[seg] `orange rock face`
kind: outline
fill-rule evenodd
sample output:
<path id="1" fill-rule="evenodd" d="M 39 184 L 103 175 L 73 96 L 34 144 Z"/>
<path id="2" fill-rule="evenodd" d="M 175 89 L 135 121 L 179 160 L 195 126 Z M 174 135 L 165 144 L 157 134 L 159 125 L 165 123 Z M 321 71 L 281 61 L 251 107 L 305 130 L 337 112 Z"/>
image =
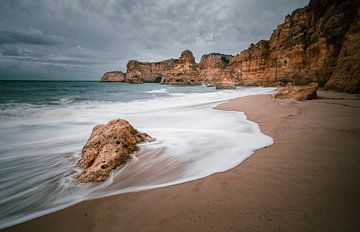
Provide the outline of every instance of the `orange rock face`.
<path id="1" fill-rule="evenodd" d="M 201 80 L 199 78 L 199 74 L 198 65 L 195 61 L 195 59 L 191 51 L 186 50 L 181 53 L 180 59 L 172 59 L 166 60 L 159 62 L 141 62 L 132 60 L 128 62 L 127 66 L 126 81 L 132 83 L 156 82 L 160 82 L 163 84 L 201 84 Z"/>
<path id="2" fill-rule="evenodd" d="M 312 82 L 318 82 L 322 87 L 329 79 L 333 79 L 327 86 L 340 90 L 351 91 L 357 91 L 359 72 L 360 59 L 357 57 L 359 40 L 355 37 L 359 35 L 357 24 L 359 8 L 357 1 L 351 0 L 311 0 L 308 6 L 304 8 L 296 10 L 290 15 L 286 16 L 284 23 L 278 26 L 272 35 L 269 41 L 261 41 L 234 57 L 229 64 L 241 79 L 244 85 L 252 85 L 273 86 L 277 85 L 281 82 L 292 82 L 293 84 L 302 85 Z M 350 66 L 351 71 L 347 72 L 342 71 Z"/>
<path id="3" fill-rule="evenodd" d="M 125 80 L 125 74 L 123 72 L 119 71 L 110 71 L 112 72 L 107 72 L 101 77 L 101 81 L 104 82 L 124 82 Z"/>
<path id="4" fill-rule="evenodd" d="M 335 89 L 342 91 L 351 92 L 360 92 L 360 17 L 358 17 L 356 23 L 354 23 L 346 35 L 345 40 L 341 49 L 340 55 L 337 61 L 335 69 L 330 79 L 327 83 L 325 87 Z"/>
<path id="5" fill-rule="evenodd" d="M 209 54 L 203 55 L 200 61 L 199 67 L 200 71 L 200 78 L 203 82 L 203 83 L 212 85 L 217 83 L 219 82 L 223 82 L 225 78 L 226 79 L 233 80 L 231 81 L 235 82 L 236 77 L 232 75 L 232 70 L 228 69 L 228 65 L 232 56 L 218 53 L 213 53 Z"/>
<path id="6" fill-rule="evenodd" d="M 170 70 L 166 73 L 161 81 L 162 84 L 180 84 L 193 85 L 197 85 L 201 84 L 201 80 L 199 74 L 199 68 L 191 51 L 190 50 L 186 50 L 181 53 L 180 59 L 175 60 L 173 69 Z"/>
<path id="7" fill-rule="evenodd" d="M 202 56 L 200 64 L 196 63 L 191 51 L 187 50 L 182 53 L 180 59 L 172 59 L 159 62 L 149 63 L 134 61 L 129 61 L 125 81 L 133 83 L 154 82 L 160 82 L 164 84 L 198 84 L 203 83 L 211 85 L 218 83 L 231 81 L 238 85 L 269 86 L 276 86 L 280 84 L 290 82 L 295 85 L 305 85 L 316 81 L 321 86 L 348 92 L 360 92 L 360 76 L 360 2 L 356 0 L 311 0 L 307 7 L 295 10 L 291 15 L 286 16 L 284 22 L 275 29 L 271 36 L 270 40 L 262 40 L 246 49 L 235 56 L 213 53 Z"/>
<path id="8" fill-rule="evenodd" d="M 82 157 L 78 162 L 78 166 L 84 169 L 77 175 L 77 179 L 82 182 L 97 182 L 106 180 L 110 174 L 111 170 L 126 162 L 130 157 L 131 153 L 137 150 L 137 144 L 144 141 L 153 141 L 153 138 L 145 133 L 140 133 L 130 125 L 130 123 L 121 119 L 117 119 L 111 121 L 105 125 L 99 125 L 95 126 L 91 134 L 82 151 Z"/>
<path id="9" fill-rule="evenodd" d="M 294 99 L 302 101 L 315 99 L 317 98 L 317 94 L 316 92 L 318 88 L 318 84 L 316 83 L 311 83 L 311 84 L 304 86 L 291 86 L 283 87 L 279 89 L 278 93 L 275 94 L 275 98 L 282 99 Z"/>
<path id="10" fill-rule="evenodd" d="M 160 83 L 160 82 L 163 77 L 163 75 L 173 69 L 175 61 L 172 59 L 168 60 L 167 60 L 159 62 L 141 62 L 134 60 L 130 60 L 127 65 L 126 82 L 133 83 L 156 82 Z"/>

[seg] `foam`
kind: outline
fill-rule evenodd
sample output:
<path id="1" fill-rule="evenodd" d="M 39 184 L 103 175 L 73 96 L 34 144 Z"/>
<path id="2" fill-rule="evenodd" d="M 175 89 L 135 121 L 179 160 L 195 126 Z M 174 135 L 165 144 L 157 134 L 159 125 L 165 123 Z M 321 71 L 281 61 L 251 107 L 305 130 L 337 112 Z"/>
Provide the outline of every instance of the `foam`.
<path id="1" fill-rule="evenodd" d="M 1 163 L 0 174 L 0 210 L 0 229 L 12 225 L 64 208 L 81 201 L 111 195 L 163 187 L 190 181 L 228 170 L 238 165 L 257 149 L 273 144 L 272 138 L 263 134 L 257 124 L 247 120 L 244 113 L 220 111 L 212 109 L 216 104 L 235 97 L 274 92 L 272 88 L 243 88 L 238 90 L 218 91 L 199 93 L 174 93 L 164 89 L 154 90 L 150 94 L 159 93 L 166 94 L 166 96 L 126 102 L 86 101 L 70 104 L 66 101 L 59 105 L 32 106 L 31 104 L 14 103 L 13 107 L 2 109 L 0 124 L 0 159 Z M 156 142 L 141 145 L 141 148 L 125 166 L 113 172 L 111 178 L 103 183 L 91 184 L 80 184 L 73 180 L 73 176 L 77 170 L 75 164 L 80 155 L 81 149 L 94 125 L 120 117 L 129 120 L 136 128 L 157 138 Z"/>

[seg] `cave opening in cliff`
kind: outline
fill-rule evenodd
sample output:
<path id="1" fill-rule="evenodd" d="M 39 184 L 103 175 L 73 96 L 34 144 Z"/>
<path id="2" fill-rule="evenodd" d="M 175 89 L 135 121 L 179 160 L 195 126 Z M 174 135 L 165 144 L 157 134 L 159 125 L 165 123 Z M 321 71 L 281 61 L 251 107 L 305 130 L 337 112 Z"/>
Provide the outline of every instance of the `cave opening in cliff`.
<path id="1" fill-rule="evenodd" d="M 161 83 L 162 77 L 162 75 L 157 75 L 155 76 L 154 76 L 152 80 L 148 81 L 144 81 L 144 83 Z"/>
<path id="2" fill-rule="evenodd" d="M 157 75 L 159 76 L 156 76 L 153 82 L 156 83 L 160 83 L 162 78 L 162 75 Z"/>

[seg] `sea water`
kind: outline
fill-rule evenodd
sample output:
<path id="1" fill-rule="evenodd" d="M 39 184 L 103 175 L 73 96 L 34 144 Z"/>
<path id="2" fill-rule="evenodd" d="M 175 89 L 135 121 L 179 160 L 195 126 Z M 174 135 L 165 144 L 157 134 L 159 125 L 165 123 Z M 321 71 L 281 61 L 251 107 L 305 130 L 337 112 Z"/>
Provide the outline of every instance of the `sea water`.
<path id="1" fill-rule="evenodd" d="M 235 90 L 216 90 L 212 88 L 200 86 L 174 86 L 155 84 L 132 85 L 123 83 L 75 82 L 0 81 L 0 228 L 7 227 L 69 206 L 84 200 L 128 192 L 139 191 L 183 183 L 228 170 L 238 165 L 256 150 L 272 144 L 272 138 L 263 134 L 256 123 L 248 121 L 244 113 L 223 111 L 213 109 L 217 104 L 236 97 L 274 92 L 274 88 L 246 87 L 239 87 Z M 126 119 L 141 132 L 145 132 L 156 138 L 155 142 L 141 144 L 139 149 L 128 163 L 114 171 L 106 182 L 99 183 L 78 183 L 73 177 L 79 170 L 75 165 L 81 154 L 81 150 L 95 125 L 104 123 L 117 118 Z"/>

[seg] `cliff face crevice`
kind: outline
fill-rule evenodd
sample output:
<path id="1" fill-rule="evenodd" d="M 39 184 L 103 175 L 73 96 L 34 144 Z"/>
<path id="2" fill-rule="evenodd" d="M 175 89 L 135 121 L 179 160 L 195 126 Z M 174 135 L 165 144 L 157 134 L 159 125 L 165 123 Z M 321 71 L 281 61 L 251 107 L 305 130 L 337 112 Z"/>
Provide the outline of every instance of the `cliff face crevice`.
<path id="1" fill-rule="evenodd" d="M 320 86 L 350 92 L 359 92 L 360 74 L 360 28 L 359 24 L 360 12 L 358 0 L 311 0 L 307 6 L 296 10 L 290 15 L 286 16 L 284 22 L 274 30 L 269 40 L 261 40 L 255 44 L 251 44 L 249 48 L 234 56 L 217 53 L 203 55 L 198 65 L 191 51 L 187 50 L 182 53 L 179 59 L 172 59 L 153 63 L 134 61 L 129 61 L 124 81 L 132 83 L 157 82 L 161 79 L 162 84 L 199 84 L 203 83 L 211 85 L 223 82 L 231 82 L 237 85 L 268 86 L 276 86 L 290 82 L 296 85 L 304 85 L 314 82 L 318 82 Z"/>

